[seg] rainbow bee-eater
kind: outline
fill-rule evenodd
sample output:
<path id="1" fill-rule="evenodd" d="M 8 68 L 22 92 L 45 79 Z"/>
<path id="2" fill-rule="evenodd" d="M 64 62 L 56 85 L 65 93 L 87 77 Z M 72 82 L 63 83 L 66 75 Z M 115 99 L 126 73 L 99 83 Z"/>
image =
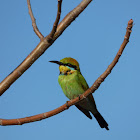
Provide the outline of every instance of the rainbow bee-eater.
<path id="1" fill-rule="evenodd" d="M 59 65 L 60 75 L 59 73 L 58 81 L 64 93 L 70 100 L 75 98 L 79 96 L 85 92 L 89 87 L 86 81 L 82 75 L 80 71 L 79 63 L 74 59 L 69 57 L 68 57 L 58 61 L 51 61 L 49 62 L 55 63 Z M 92 117 L 90 113 L 91 112 L 99 124 L 101 128 L 105 128 L 108 130 L 109 130 L 107 122 L 106 122 L 97 109 L 94 98 L 93 97 L 91 93 L 90 95 L 76 104 L 75 106 L 81 111 L 89 118 L 92 119 Z"/>

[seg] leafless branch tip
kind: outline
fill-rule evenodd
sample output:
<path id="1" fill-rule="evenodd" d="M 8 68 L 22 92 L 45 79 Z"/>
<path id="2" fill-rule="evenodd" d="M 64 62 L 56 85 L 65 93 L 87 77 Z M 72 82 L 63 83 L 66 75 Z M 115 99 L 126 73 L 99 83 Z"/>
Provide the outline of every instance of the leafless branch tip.
<path id="1" fill-rule="evenodd" d="M 32 24 L 34 31 L 36 34 L 40 39 L 41 41 L 44 37 L 39 30 L 36 24 L 36 19 L 35 19 L 32 11 L 31 6 L 30 0 L 27 0 L 28 10 L 29 8 L 29 14 L 31 18 L 32 22 Z"/>

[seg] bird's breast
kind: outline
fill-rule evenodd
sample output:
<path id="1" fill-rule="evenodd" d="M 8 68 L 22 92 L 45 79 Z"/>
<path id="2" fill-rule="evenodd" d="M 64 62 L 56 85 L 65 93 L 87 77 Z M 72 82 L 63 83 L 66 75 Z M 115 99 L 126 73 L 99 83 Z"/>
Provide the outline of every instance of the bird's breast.
<path id="1" fill-rule="evenodd" d="M 70 75 L 59 75 L 58 81 L 64 93 L 69 99 L 73 99 L 77 97 L 84 92 L 84 88 L 83 90 L 81 83 L 79 79 L 78 73 L 76 72 Z"/>

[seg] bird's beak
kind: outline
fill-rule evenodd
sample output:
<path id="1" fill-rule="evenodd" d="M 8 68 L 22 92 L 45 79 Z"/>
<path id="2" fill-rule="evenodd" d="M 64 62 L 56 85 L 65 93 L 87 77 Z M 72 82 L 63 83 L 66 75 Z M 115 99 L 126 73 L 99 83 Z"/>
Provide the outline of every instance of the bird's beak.
<path id="1" fill-rule="evenodd" d="M 59 61 L 49 61 L 49 62 L 58 64 L 59 65 L 63 65 L 63 63 Z"/>

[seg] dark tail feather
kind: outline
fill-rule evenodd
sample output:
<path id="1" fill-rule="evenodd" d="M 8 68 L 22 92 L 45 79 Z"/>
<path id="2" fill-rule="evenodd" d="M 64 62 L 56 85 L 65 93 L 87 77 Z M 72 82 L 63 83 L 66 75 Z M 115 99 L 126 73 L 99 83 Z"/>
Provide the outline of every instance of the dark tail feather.
<path id="1" fill-rule="evenodd" d="M 99 124 L 101 128 L 106 128 L 106 130 L 109 130 L 107 122 L 106 122 L 99 112 L 95 114 L 93 114 Z"/>
<path id="2" fill-rule="evenodd" d="M 88 118 L 92 119 L 92 117 L 89 112 L 89 111 L 85 109 L 78 105 L 75 105 L 78 109 L 84 113 Z"/>

